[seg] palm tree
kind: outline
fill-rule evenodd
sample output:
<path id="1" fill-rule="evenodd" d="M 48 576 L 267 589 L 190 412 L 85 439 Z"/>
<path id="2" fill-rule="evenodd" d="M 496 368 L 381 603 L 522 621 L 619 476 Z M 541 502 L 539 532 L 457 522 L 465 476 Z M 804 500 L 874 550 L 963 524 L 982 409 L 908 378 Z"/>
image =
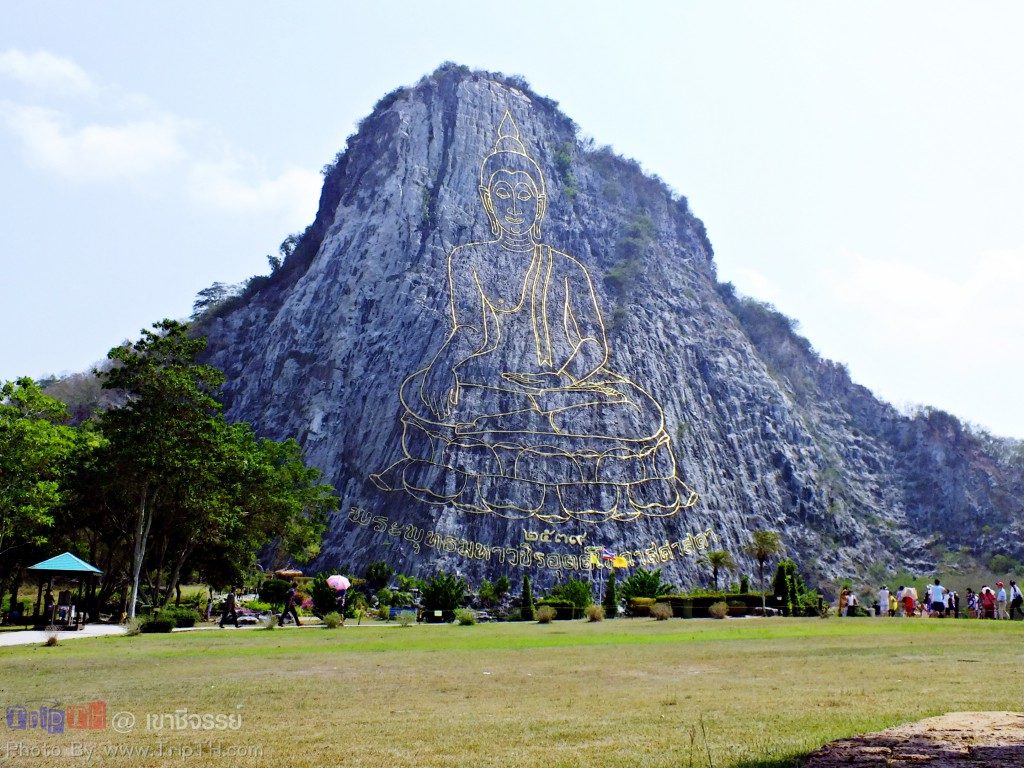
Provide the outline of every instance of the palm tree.
<path id="1" fill-rule="evenodd" d="M 736 569 L 736 563 L 732 556 L 728 551 L 722 550 L 713 550 L 706 553 L 705 560 L 712 570 L 714 588 L 717 592 L 718 586 L 718 579 L 719 571 L 730 571 Z"/>
<path id="2" fill-rule="evenodd" d="M 764 565 L 772 557 L 782 552 L 782 543 L 779 534 L 775 532 L 758 530 L 753 532 L 752 540 L 745 548 L 745 552 L 757 560 L 759 567 L 759 579 L 762 596 L 762 609 L 765 610 L 764 586 Z"/>

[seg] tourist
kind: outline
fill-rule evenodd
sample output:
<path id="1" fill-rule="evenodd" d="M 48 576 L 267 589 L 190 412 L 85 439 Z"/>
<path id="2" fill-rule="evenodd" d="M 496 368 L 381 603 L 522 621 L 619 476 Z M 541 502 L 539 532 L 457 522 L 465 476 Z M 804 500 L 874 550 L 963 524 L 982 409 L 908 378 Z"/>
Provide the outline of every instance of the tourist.
<path id="1" fill-rule="evenodd" d="M 859 607 L 859 600 L 856 594 L 851 590 L 848 591 L 847 606 L 847 613 L 846 615 L 851 617 L 856 616 L 856 612 Z"/>
<path id="2" fill-rule="evenodd" d="M 996 596 L 997 607 L 996 614 L 996 619 L 1009 619 L 1009 614 L 1006 609 L 1007 607 L 1007 592 L 1006 592 L 1003 581 L 997 581 L 996 586 L 998 589 Z"/>
<path id="3" fill-rule="evenodd" d="M 983 585 L 981 589 L 980 597 L 981 617 L 987 619 L 992 619 L 996 618 L 996 596 L 987 585 Z"/>
<path id="4" fill-rule="evenodd" d="M 343 627 L 344 624 L 345 613 L 346 607 L 346 602 L 347 590 L 338 590 L 336 597 L 336 609 L 340 617 L 340 622 Z"/>
<path id="5" fill-rule="evenodd" d="M 945 610 L 945 588 L 941 585 L 940 581 L 937 577 L 931 586 L 928 587 L 928 598 L 929 608 L 928 615 L 932 617 L 943 617 Z"/>
<path id="6" fill-rule="evenodd" d="M 1020 614 L 1022 619 L 1024 619 L 1024 596 L 1016 581 L 1010 580 L 1010 604 L 1009 619 L 1014 619 L 1016 614 Z"/>
<path id="7" fill-rule="evenodd" d="M 896 617 L 898 610 L 899 602 L 896 596 L 892 593 L 890 593 L 888 599 L 888 613 L 890 617 Z"/>
<path id="8" fill-rule="evenodd" d="M 977 595 L 972 588 L 967 588 L 967 606 L 968 616 L 972 618 L 978 618 L 978 610 L 979 608 Z"/>
<path id="9" fill-rule="evenodd" d="M 296 607 L 297 597 L 297 583 L 293 580 L 286 594 L 285 606 L 283 611 L 279 618 L 279 626 L 284 626 L 284 622 L 288 615 L 292 617 L 296 626 L 301 626 Z"/>
<path id="10" fill-rule="evenodd" d="M 916 590 L 913 586 L 902 588 L 904 615 L 909 618 L 915 615 L 915 608 L 917 600 Z"/>
<path id="11" fill-rule="evenodd" d="M 887 586 L 883 585 L 879 591 L 878 596 L 878 604 L 877 615 L 881 616 L 888 615 L 889 601 L 889 592 Z"/>
<path id="12" fill-rule="evenodd" d="M 838 608 L 837 615 L 841 617 L 847 615 L 847 609 L 850 593 L 850 591 L 845 587 L 841 589 L 838 601 Z"/>
<path id="13" fill-rule="evenodd" d="M 44 615 L 48 624 L 53 623 L 54 617 L 54 612 L 55 600 L 52 591 L 48 588 L 45 594 L 44 607 Z"/>
<path id="14" fill-rule="evenodd" d="M 238 617 L 236 605 L 236 598 L 233 586 L 228 593 L 223 604 L 221 617 L 219 623 L 219 627 L 223 628 L 226 621 L 230 618 L 234 626 L 238 627 Z"/>

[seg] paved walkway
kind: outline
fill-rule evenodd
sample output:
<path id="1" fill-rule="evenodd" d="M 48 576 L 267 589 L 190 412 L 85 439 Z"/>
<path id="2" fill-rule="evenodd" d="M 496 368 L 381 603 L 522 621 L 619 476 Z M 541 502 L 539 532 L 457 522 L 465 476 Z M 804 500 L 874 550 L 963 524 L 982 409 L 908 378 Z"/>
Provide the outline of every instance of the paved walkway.
<path id="1" fill-rule="evenodd" d="M 94 624 L 88 624 L 78 631 L 62 631 L 56 633 L 60 642 L 72 639 L 125 634 L 125 626 Z M 30 630 L 10 631 L 0 632 L 0 646 L 5 646 L 41 644 L 46 641 L 48 633 L 44 631 Z"/>

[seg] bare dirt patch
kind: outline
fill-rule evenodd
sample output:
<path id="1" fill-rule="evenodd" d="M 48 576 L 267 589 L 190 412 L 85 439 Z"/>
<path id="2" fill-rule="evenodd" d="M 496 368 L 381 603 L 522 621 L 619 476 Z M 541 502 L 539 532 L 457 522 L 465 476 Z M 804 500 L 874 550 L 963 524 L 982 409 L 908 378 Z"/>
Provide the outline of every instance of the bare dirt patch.
<path id="1" fill-rule="evenodd" d="M 930 718 L 887 730 L 832 742 L 811 754 L 803 768 L 826 768 L 858 766 L 864 768 L 879 766 L 890 768 L 1019 768 L 1024 765 L 1024 714 L 1013 712 L 958 712 Z"/>

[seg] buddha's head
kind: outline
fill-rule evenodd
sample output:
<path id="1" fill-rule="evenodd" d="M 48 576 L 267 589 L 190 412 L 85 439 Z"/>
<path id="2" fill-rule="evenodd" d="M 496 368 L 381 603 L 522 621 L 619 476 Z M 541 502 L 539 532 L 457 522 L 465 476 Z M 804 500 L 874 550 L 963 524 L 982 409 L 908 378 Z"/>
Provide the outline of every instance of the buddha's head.
<path id="1" fill-rule="evenodd" d="M 516 238 L 528 236 L 534 240 L 540 240 L 540 225 L 546 209 L 546 196 L 543 175 L 538 164 L 528 155 L 519 135 L 519 131 L 510 114 L 506 112 L 499 126 L 496 143 L 482 163 L 479 188 L 482 202 L 489 219 L 493 234 L 500 235 L 505 232 Z"/>

